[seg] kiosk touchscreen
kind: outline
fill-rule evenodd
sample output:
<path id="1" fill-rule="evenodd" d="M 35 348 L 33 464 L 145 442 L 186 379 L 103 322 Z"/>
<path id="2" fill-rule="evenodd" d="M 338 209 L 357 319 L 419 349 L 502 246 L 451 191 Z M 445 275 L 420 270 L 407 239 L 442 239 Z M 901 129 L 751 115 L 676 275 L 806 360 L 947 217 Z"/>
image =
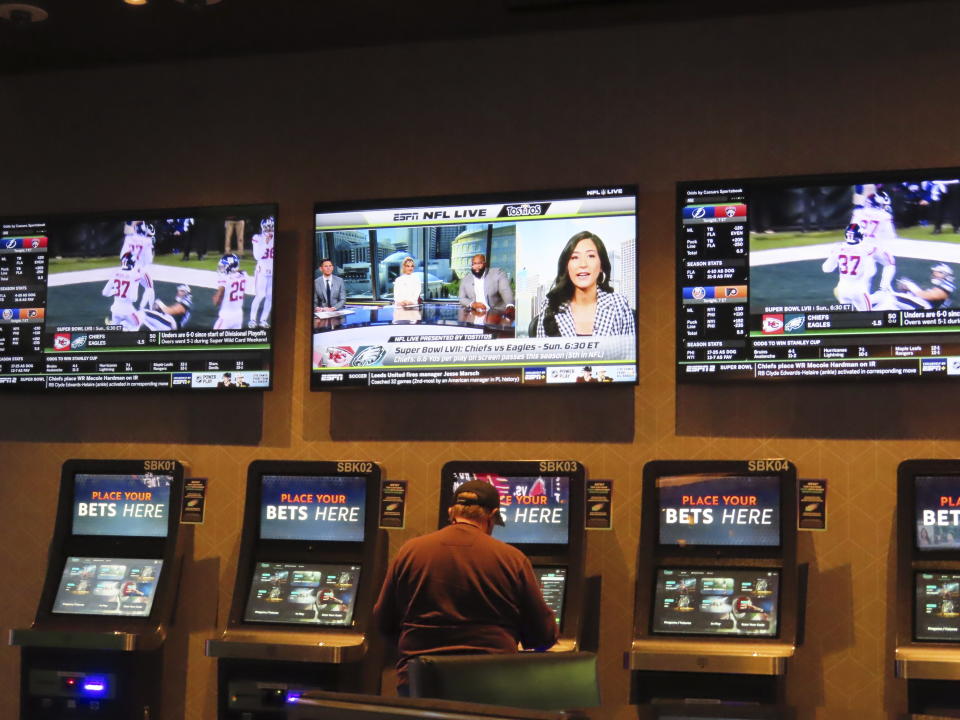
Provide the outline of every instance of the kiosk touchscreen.
<path id="1" fill-rule="evenodd" d="M 380 467 L 372 462 L 312 462 L 256 461 L 249 466 L 245 511 L 235 586 L 227 627 L 219 638 L 207 640 L 207 655 L 218 658 L 218 718 L 244 720 L 283 717 L 288 703 L 307 690 L 378 691 L 379 664 L 368 657 L 371 640 L 366 626 L 385 571 L 384 544 L 378 529 L 377 504 L 380 482 Z"/>
<path id="2" fill-rule="evenodd" d="M 164 677 L 166 638 L 173 617 L 180 566 L 188 535 L 180 530 L 179 515 L 183 483 L 183 465 L 174 461 L 70 460 L 63 465 L 56 524 L 50 547 L 46 578 L 35 621 L 31 629 L 15 629 L 10 632 L 10 644 L 22 646 L 21 719 L 40 720 L 95 716 L 102 718 L 159 717 L 162 696 L 176 690 L 174 677 Z"/>
<path id="3" fill-rule="evenodd" d="M 459 485 L 470 480 L 481 480 L 495 486 L 499 492 L 504 527 L 495 526 L 493 536 L 518 548 L 530 558 L 546 603 L 555 613 L 560 629 L 560 638 L 553 651 L 572 651 L 580 648 L 583 630 L 582 623 L 586 591 L 584 573 L 584 473 L 582 465 L 574 461 L 456 461 L 447 463 L 442 471 L 439 516 L 439 528 L 448 524 L 447 510 L 452 503 L 454 492 Z"/>
<path id="4" fill-rule="evenodd" d="M 898 468 L 897 593 L 897 641 L 895 653 L 896 674 L 908 681 L 908 700 L 910 713 L 935 713 L 946 708 L 954 715 L 960 708 L 960 460 L 906 460 Z"/>
<path id="5" fill-rule="evenodd" d="M 644 467 L 641 539 L 638 553 L 634 639 L 625 661 L 634 672 L 634 695 L 637 702 L 694 698 L 775 704 L 782 688 L 776 678 L 785 672 L 786 659 L 794 654 L 800 611 L 796 542 L 795 469 L 787 460 L 755 461 L 652 461 Z M 690 680 L 688 673 L 698 673 L 697 680 Z"/>

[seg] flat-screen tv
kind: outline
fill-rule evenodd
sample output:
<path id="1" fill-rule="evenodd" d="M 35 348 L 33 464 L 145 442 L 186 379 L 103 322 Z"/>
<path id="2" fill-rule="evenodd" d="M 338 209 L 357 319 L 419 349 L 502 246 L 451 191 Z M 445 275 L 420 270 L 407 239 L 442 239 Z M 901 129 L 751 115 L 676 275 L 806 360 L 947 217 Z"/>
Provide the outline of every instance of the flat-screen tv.
<path id="1" fill-rule="evenodd" d="M 316 205 L 314 241 L 311 388 L 366 387 L 636 384 L 637 380 L 637 278 L 636 187 L 600 186 L 573 190 L 328 204 Z"/>
<path id="2" fill-rule="evenodd" d="M 353 564 L 316 564 L 285 562 L 258 562 L 255 566 L 244 618 L 248 622 L 337 626 L 349 626 L 352 621 L 361 566 Z"/>
<path id="3" fill-rule="evenodd" d="M 917 641 L 960 642 L 960 572 L 938 572 L 922 571 L 916 573 L 915 588 L 916 593 L 914 634 Z"/>
<path id="4" fill-rule="evenodd" d="M 260 523 L 260 540 L 270 540 L 363 542 L 365 529 L 367 476 L 262 475 L 261 484 Z"/>
<path id="5" fill-rule="evenodd" d="M 0 386 L 31 389 L 267 389 L 271 387 L 273 267 L 277 205 L 252 205 L 0 218 Z"/>
<path id="6" fill-rule="evenodd" d="M 659 520 L 658 542 L 662 546 L 695 547 L 778 547 L 781 543 L 781 506 L 780 477 L 727 474 L 691 474 L 658 477 L 655 482 Z"/>
<path id="7" fill-rule="evenodd" d="M 547 567 L 537 565 L 534 569 L 545 603 L 554 612 L 557 624 L 562 627 L 563 613 L 567 574 L 567 568 L 561 566 Z"/>
<path id="8" fill-rule="evenodd" d="M 67 557 L 61 580 L 54 601 L 52 613 L 59 614 L 94 615 L 128 617 L 148 617 L 151 611 L 156 587 L 160 577 L 163 561 L 156 558 L 119 558 Z"/>
<path id="9" fill-rule="evenodd" d="M 678 187 L 677 228 L 678 379 L 682 381 L 851 379 L 856 378 L 960 378 L 960 301 L 955 290 L 960 265 L 960 246 L 955 241 L 960 224 L 960 168 L 822 176 L 681 183 Z"/>
<path id="10" fill-rule="evenodd" d="M 145 537 L 167 537 L 171 510 L 170 499 L 173 476 L 148 472 L 140 474 L 100 474 L 78 473 L 74 476 L 74 497 L 72 513 L 72 534 L 77 535 Z"/>
<path id="11" fill-rule="evenodd" d="M 778 630 L 778 595 L 780 570 L 764 568 L 676 568 L 657 568 L 651 631 L 657 634 L 739 636 L 776 637 Z"/>
<path id="12" fill-rule="evenodd" d="M 916 530 L 915 541 L 917 551 L 960 550 L 960 476 L 935 476 L 919 475 L 914 480 Z"/>
<path id="13" fill-rule="evenodd" d="M 532 544 L 563 545 L 569 543 L 570 509 L 570 476 L 539 475 L 535 476 L 510 476 L 498 473 L 480 473 L 458 472 L 453 475 L 447 498 L 451 498 L 457 487 L 470 480 L 479 480 L 490 483 L 497 489 L 500 496 L 500 514 L 504 521 L 504 526 L 494 526 L 493 536 L 501 541 L 512 544 Z"/>

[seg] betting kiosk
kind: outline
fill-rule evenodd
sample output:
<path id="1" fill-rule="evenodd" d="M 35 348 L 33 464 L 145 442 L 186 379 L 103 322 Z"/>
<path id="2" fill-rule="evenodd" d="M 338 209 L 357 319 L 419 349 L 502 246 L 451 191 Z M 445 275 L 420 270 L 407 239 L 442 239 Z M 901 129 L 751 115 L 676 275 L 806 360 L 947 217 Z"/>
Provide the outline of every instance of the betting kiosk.
<path id="1" fill-rule="evenodd" d="M 796 479 L 794 466 L 785 460 L 749 461 L 651 461 L 644 466 L 642 523 L 637 565 L 634 639 L 625 659 L 632 676 L 631 696 L 635 703 L 720 702 L 774 706 L 781 702 L 787 659 L 794 654 L 803 605 L 799 597 L 799 576 L 796 558 Z"/>
<path id="2" fill-rule="evenodd" d="M 166 638 L 173 620 L 182 559 L 189 534 L 180 530 L 179 515 L 183 484 L 183 465 L 172 460 L 70 460 L 63 464 L 56 523 L 49 551 L 47 572 L 35 620 L 31 628 L 10 630 L 10 643 L 21 648 L 20 720 L 67 720 L 96 717 L 105 720 L 158 720 L 164 694 L 178 691 L 173 677 L 164 675 Z"/>
<path id="3" fill-rule="evenodd" d="M 896 676 L 907 680 L 909 712 L 960 716 L 960 460 L 907 460 L 900 464 L 898 471 L 897 586 L 897 640 L 895 652 Z"/>
<path id="4" fill-rule="evenodd" d="M 454 461 L 446 464 L 442 471 L 439 520 L 440 528 L 450 523 L 446 512 L 453 502 L 453 494 L 458 486 L 470 480 L 482 480 L 495 486 L 499 493 L 504 527 L 494 526 L 493 536 L 518 548 L 530 558 L 546 602 L 556 615 L 560 630 L 560 639 L 551 651 L 576 651 L 581 649 L 584 630 L 584 609 L 589 604 L 584 572 L 584 467 L 576 461 Z"/>
<path id="5" fill-rule="evenodd" d="M 235 587 L 226 629 L 218 638 L 207 640 L 206 654 L 218 659 L 218 717 L 222 720 L 261 720 L 283 717 L 288 706 L 307 690 L 335 690 L 353 692 L 378 692 L 381 663 L 374 658 L 368 631 L 371 610 L 385 571 L 385 544 L 378 529 L 377 503 L 381 468 L 374 462 L 312 462 L 256 461 L 249 466 L 245 510 Z"/>

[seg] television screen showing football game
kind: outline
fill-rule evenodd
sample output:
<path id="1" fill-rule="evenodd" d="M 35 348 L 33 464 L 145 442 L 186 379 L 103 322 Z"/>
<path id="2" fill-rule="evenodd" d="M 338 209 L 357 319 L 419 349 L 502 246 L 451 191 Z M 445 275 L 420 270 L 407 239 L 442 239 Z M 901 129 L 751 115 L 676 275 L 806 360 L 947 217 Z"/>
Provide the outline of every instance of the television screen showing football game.
<path id="1" fill-rule="evenodd" d="M 659 568 L 657 573 L 652 623 L 652 632 L 664 634 L 728 635 L 773 637 L 777 636 L 779 570 L 756 568 L 718 568 L 702 569 L 680 568 Z"/>
<path id="2" fill-rule="evenodd" d="M 960 477 L 952 476 L 917 476 L 914 480 L 916 531 L 915 541 L 917 550 L 921 551 L 960 550 Z"/>
<path id="3" fill-rule="evenodd" d="M 72 529 L 74 535 L 125 536 L 136 537 L 167 537 L 170 513 L 170 496 L 172 476 L 149 473 L 134 475 L 78 474 L 74 477 L 74 495 Z"/>
<path id="4" fill-rule="evenodd" d="M 248 622 L 349 626 L 352 620 L 361 567 L 357 565 L 336 564 L 328 565 L 276 562 L 261 562 L 256 564 L 244 619 Z"/>
<path id="5" fill-rule="evenodd" d="M 565 544 L 569 542 L 569 476 L 550 476 L 510 477 L 494 473 L 462 473 L 454 473 L 451 494 L 463 483 L 472 480 L 479 480 L 492 484 L 500 495 L 500 514 L 504 521 L 504 526 L 495 525 L 492 535 L 501 541 L 512 544 Z"/>
<path id="6" fill-rule="evenodd" d="M 614 186 L 562 191 L 318 205 L 315 214 L 312 338 L 312 390 L 372 386 L 636 384 L 637 380 L 637 284 L 635 187 Z"/>
<path id="7" fill-rule="evenodd" d="M 268 389 L 271 385 L 271 331 L 276 205 L 159 210 L 0 219 L 0 386 L 54 390 L 128 388 L 161 389 Z"/>
<path id="8" fill-rule="evenodd" d="M 781 542 L 780 531 L 780 478 L 776 476 L 694 475 L 657 477 L 656 485 L 660 518 L 659 527 L 659 544 L 684 547 L 707 546 L 779 546 Z"/>
<path id="9" fill-rule="evenodd" d="M 916 592 L 915 611 L 915 639 L 920 640 L 944 642 L 960 642 L 960 573 L 926 572 L 916 573 L 915 588 Z"/>
<path id="10" fill-rule="evenodd" d="M 955 297 L 960 258 L 960 169 L 893 172 L 802 178 L 685 183 L 678 186 L 677 232 L 678 380 L 792 380 L 865 377 L 902 378 L 960 378 L 960 298 Z"/>
<path id="11" fill-rule="evenodd" d="M 163 561 L 159 559 L 68 557 L 51 611 L 56 614 L 107 615 L 126 617 L 148 617 L 152 607 L 156 587 L 160 577 Z"/>
<path id="12" fill-rule="evenodd" d="M 360 542 L 364 541 L 367 478 L 363 476 L 335 476 L 323 477 L 288 475 L 279 476 L 263 475 L 261 483 L 260 538 L 270 540 L 325 541 Z"/>

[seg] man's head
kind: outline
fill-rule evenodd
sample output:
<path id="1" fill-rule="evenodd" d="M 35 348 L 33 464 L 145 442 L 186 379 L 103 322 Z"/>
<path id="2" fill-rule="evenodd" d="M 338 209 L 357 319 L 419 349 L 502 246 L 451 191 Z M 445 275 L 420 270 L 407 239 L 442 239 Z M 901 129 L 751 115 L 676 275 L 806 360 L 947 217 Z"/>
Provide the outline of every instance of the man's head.
<path id="1" fill-rule="evenodd" d="M 451 521 L 462 519 L 478 523 L 485 532 L 491 533 L 494 525 L 504 526 L 504 522 L 500 514 L 500 498 L 497 489 L 492 485 L 486 482 L 478 480 L 471 480 L 460 485 L 454 493 L 453 504 L 449 509 L 448 514 Z"/>
<path id="2" fill-rule="evenodd" d="M 471 270 L 474 276 L 478 278 L 482 277 L 486 267 L 486 259 L 484 254 L 476 254 L 471 261 Z"/>
<path id="3" fill-rule="evenodd" d="M 322 272 L 325 277 L 329 277 L 333 274 L 334 268 L 334 264 L 330 258 L 321 259 L 320 268 Z"/>

